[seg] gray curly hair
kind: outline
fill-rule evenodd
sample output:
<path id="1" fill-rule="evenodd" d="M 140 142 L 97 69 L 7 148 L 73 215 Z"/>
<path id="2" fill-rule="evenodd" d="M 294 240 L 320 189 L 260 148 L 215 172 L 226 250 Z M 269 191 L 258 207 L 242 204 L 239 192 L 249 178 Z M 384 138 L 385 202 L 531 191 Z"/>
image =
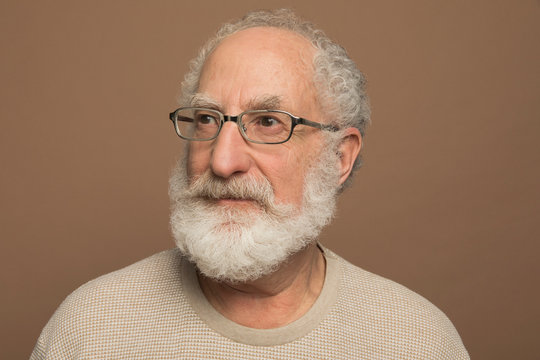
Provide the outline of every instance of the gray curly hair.
<path id="1" fill-rule="evenodd" d="M 365 90 L 366 84 L 365 77 L 348 55 L 345 49 L 328 38 L 322 30 L 318 29 L 312 24 L 301 19 L 290 9 L 279 9 L 277 10 L 265 10 L 250 12 L 241 19 L 235 22 L 224 24 L 217 32 L 200 50 L 198 54 L 190 63 L 190 69 L 183 80 L 180 101 L 181 106 L 188 106 L 198 89 L 200 76 L 205 62 L 208 57 L 224 38 L 245 29 L 255 27 L 274 27 L 291 31 L 300 35 L 309 40 L 316 50 L 313 60 L 314 72 L 314 82 L 317 92 L 319 104 L 330 121 L 341 128 L 356 127 L 364 137 L 366 127 L 370 120 L 370 112 L 369 101 Z M 360 155 L 355 161 L 355 169 L 361 165 Z"/>

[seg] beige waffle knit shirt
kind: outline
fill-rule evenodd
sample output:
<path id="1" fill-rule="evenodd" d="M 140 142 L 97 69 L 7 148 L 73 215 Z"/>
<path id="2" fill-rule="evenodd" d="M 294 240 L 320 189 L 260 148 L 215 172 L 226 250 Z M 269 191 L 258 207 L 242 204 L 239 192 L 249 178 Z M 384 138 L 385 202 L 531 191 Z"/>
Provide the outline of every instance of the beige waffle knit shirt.
<path id="1" fill-rule="evenodd" d="M 284 327 L 273 329 L 252 329 L 237 324 L 222 316 L 208 303 L 199 286 L 194 268 L 175 249 L 159 253 L 123 269 L 101 277 L 80 287 L 64 301 L 45 327 L 31 355 L 31 359 L 358 359 L 470 359 L 455 328 L 445 315 L 427 300 L 402 286 L 354 266 L 325 248 L 327 268 L 325 281 L 321 294 L 313 306 L 302 318 Z"/>

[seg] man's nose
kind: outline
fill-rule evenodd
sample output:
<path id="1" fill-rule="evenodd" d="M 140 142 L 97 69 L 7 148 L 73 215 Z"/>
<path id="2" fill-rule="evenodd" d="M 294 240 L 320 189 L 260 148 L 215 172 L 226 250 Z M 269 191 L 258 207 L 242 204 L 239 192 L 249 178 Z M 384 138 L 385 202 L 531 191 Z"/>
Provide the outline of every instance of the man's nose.
<path id="1" fill-rule="evenodd" d="M 242 136 L 239 131 L 237 124 L 232 121 L 226 121 L 223 125 L 218 137 L 214 141 L 210 165 L 214 174 L 223 178 L 227 178 L 233 175 L 244 173 L 248 171 L 252 160 L 249 154 L 249 144 Z"/>

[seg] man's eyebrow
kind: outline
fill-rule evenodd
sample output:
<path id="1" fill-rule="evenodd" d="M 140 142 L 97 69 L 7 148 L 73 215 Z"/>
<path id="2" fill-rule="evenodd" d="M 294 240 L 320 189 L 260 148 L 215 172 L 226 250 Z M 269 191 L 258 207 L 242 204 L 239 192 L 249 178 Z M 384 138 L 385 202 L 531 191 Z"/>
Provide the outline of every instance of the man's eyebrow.
<path id="1" fill-rule="evenodd" d="M 251 99 L 246 105 L 244 110 L 275 110 L 280 109 L 281 105 L 281 97 L 274 95 L 262 95 Z"/>
<path id="2" fill-rule="evenodd" d="M 281 108 L 281 97 L 276 95 L 261 95 L 253 98 L 248 101 L 243 107 L 243 111 L 252 110 L 276 110 Z M 199 107 L 212 109 L 222 111 L 223 107 L 219 102 L 213 99 L 205 94 L 201 93 L 197 93 L 192 96 L 190 103 L 190 106 L 195 107 Z"/>
<path id="3" fill-rule="evenodd" d="M 192 96 L 190 103 L 190 106 L 195 107 L 199 107 L 212 109 L 217 110 L 221 110 L 222 108 L 221 104 L 208 96 L 204 94 L 200 93 L 197 93 Z"/>

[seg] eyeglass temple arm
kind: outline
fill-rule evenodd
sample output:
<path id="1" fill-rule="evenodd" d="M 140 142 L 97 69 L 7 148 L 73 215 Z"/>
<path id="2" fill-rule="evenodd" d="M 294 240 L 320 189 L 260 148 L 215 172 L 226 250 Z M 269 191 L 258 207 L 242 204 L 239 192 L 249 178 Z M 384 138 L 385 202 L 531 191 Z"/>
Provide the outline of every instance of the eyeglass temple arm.
<path id="1" fill-rule="evenodd" d="M 297 118 L 296 120 L 297 124 L 299 124 L 321 129 L 326 130 L 333 131 L 335 132 L 339 130 L 339 128 L 333 125 L 323 124 L 315 122 L 302 118 Z"/>
<path id="2" fill-rule="evenodd" d="M 169 114 L 169 118 L 173 123 L 175 122 L 175 118 L 179 121 L 189 122 L 193 122 L 193 119 L 187 117 L 176 115 L 176 112 L 173 112 Z"/>

